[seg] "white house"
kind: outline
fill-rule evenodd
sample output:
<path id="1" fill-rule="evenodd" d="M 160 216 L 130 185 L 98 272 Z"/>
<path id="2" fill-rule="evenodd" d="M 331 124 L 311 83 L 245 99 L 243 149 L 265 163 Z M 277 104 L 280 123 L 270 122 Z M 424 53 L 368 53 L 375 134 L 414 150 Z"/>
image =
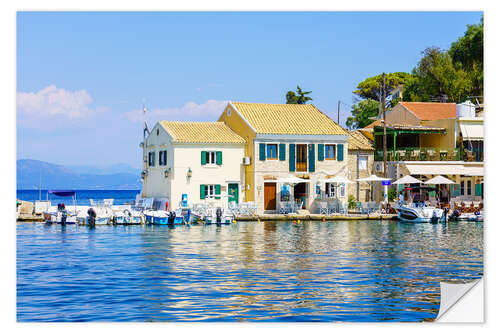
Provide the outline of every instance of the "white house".
<path id="1" fill-rule="evenodd" d="M 225 206 L 228 201 L 241 202 L 244 183 L 243 161 L 245 140 L 237 134 L 222 122 L 184 122 L 160 121 L 152 129 L 146 139 L 144 145 L 143 182 L 142 197 L 168 198 L 169 202 L 169 207 L 174 208 L 180 204 L 183 194 L 187 194 L 189 205 L 209 200 L 220 201 L 221 206 Z"/>

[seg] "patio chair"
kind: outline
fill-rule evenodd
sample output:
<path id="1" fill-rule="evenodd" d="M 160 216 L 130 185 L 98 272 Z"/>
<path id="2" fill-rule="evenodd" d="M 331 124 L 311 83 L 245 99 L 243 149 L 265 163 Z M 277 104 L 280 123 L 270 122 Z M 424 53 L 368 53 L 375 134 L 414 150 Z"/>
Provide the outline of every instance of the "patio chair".
<path id="1" fill-rule="evenodd" d="M 344 214 L 348 214 L 348 207 L 347 203 L 339 203 L 339 213 Z"/>
<path id="2" fill-rule="evenodd" d="M 282 214 L 287 214 L 288 212 L 288 206 L 287 202 L 280 202 L 279 213 Z"/>
<path id="3" fill-rule="evenodd" d="M 247 209 L 246 207 L 247 214 L 252 215 L 256 215 L 257 211 L 257 207 L 255 202 L 247 202 Z"/>
<path id="4" fill-rule="evenodd" d="M 321 214 L 328 214 L 328 207 L 327 202 L 323 201 L 319 201 L 321 202 L 318 202 L 319 212 Z"/>
<path id="5" fill-rule="evenodd" d="M 362 213 L 363 209 L 362 204 L 361 202 L 356 202 L 356 212 L 358 213 Z"/>
<path id="6" fill-rule="evenodd" d="M 338 202 L 336 201 L 328 201 L 327 204 L 328 210 L 328 214 L 331 214 L 338 213 Z"/>
<path id="7" fill-rule="evenodd" d="M 363 202 L 361 208 L 362 206 L 362 213 L 365 214 L 369 214 L 369 207 L 367 202 Z"/>
<path id="8" fill-rule="evenodd" d="M 294 206 L 294 213 L 298 212 L 297 211 L 302 209 L 302 203 L 296 203 L 292 206 Z"/>
<path id="9" fill-rule="evenodd" d="M 415 151 L 414 149 L 411 153 L 411 160 L 418 160 L 420 156 L 420 150 L 416 149 Z"/>

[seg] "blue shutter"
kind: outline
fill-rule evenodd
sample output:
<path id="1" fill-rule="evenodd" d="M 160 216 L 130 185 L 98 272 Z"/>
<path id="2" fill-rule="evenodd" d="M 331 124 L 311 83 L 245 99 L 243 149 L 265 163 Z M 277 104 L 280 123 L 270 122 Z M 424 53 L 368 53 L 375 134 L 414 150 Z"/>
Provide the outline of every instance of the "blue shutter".
<path id="1" fill-rule="evenodd" d="M 309 172 L 315 172 L 315 146 L 314 144 L 310 144 L 308 147 L 309 151 Z"/>
<path id="2" fill-rule="evenodd" d="M 318 161 L 323 161 L 324 159 L 324 144 L 318 144 Z"/>
<path id="3" fill-rule="evenodd" d="M 259 146 L 259 160 L 264 161 L 266 160 L 266 150 L 265 152 L 266 147 L 265 143 L 260 143 Z"/>
<path id="4" fill-rule="evenodd" d="M 338 144 L 337 147 L 337 160 L 339 161 L 343 161 L 343 155 L 344 151 L 343 144 Z"/>
<path id="5" fill-rule="evenodd" d="M 289 171 L 294 172 L 295 170 L 295 144 L 289 144 Z"/>
<path id="6" fill-rule="evenodd" d="M 285 144 L 279 144 L 279 160 L 281 161 L 285 161 L 286 159 L 286 148 Z"/>

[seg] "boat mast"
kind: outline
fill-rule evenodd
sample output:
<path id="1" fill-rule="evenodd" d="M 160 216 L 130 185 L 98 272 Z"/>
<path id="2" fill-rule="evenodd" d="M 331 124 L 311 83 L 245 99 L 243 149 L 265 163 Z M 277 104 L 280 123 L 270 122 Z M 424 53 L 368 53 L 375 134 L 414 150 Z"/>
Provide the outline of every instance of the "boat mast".
<path id="1" fill-rule="evenodd" d="M 41 169 L 40 167 L 39 178 L 39 201 L 41 201 Z"/>

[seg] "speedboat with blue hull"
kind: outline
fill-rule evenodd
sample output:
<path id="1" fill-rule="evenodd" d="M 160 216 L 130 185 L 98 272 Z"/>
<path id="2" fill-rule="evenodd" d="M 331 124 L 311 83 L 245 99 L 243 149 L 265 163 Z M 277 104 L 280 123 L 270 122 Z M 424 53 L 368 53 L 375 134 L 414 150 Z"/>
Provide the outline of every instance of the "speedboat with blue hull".
<path id="1" fill-rule="evenodd" d="M 133 210 L 129 209 L 125 209 L 122 211 L 118 211 L 114 212 L 113 220 L 113 224 L 118 225 L 138 225 L 144 223 L 142 214 L 138 211 Z"/>
<path id="2" fill-rule="evenodd" d="M 147 224 L 160 225 L 177 225 L 184 224 L 184 220 L 183 220 L 182 216 L 178 217 L 176 216 L 175 212 L 170 212 L 162 210 L 158 210 L 154 211 L 148 211 L 144 212 L 144 216 Z"/>

